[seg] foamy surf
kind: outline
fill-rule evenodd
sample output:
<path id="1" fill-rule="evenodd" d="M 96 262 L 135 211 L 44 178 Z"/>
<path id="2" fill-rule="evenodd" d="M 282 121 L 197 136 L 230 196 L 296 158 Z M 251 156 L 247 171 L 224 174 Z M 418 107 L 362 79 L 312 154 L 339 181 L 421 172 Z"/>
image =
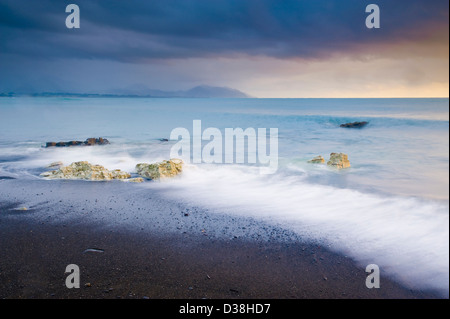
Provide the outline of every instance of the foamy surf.
<path id="1" fill-rule="evenodd" d="M 256 218 L 294 231 L 306 239 L 325 243 L 333 249 L 351 256 L 363 267 L 374 262 L 381 268 L 382 274 L 391 276 L 412 288 L 437 289 L 447 296 L 449 289 L 449 226 L 448 205 L 412 198 L 369 194 L 354 190 L 338 188 L 304 182 L 302 176 L 275 175 L 270 177 L 257 175 L 250 167 L 198 165 L 189 167 L 179 179 L 162 183 L 148 183 L 145 187 L 164 189 L 167 196 L 205 208 L 212 212 L 223 214 L 231 214 Z"/>

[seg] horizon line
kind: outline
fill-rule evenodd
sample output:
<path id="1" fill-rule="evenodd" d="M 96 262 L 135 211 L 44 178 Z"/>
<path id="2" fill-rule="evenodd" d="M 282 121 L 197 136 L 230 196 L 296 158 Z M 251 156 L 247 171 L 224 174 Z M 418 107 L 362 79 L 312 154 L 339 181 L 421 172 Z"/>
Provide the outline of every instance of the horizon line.
<path id="1" fill-rule="evenodd" d="M 58 95 L 63 96 L 73 96 L 100 97 L 98 98 L 107 97 L 139 98 L 157 98 L 166 99 L 170 98 L 197 99 L 213 99 L 217 98 L 228 99 L 428 99 L 426 98 L 435 99 L 449 99 L 449 96 L 436 96 L 428 97 L 430 96 L 407 97 L 258 97 L 254 96 L 242 97 L 194 97 L 172 96 L 156 96 L 148 95 L 126 94 L 102 93 L 84 93 L 62 92 L 49 92 L 29 93 L 1 92 L 0 97 L 22 97 L 26 96 L 31 97 L 57 97 Z"/>

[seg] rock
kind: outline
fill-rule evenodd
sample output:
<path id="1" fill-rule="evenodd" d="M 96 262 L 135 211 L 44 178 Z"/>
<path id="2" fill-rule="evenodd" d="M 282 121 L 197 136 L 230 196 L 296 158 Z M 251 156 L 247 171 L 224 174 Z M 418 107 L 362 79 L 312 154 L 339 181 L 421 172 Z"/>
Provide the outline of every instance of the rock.
<path id="1" fill-rule="evenodd" d="M 121 171 L 122 170 L 117 169 L 110 172 L 112 173 L 113 179 L 127 179 L 131 177 L 131 175 L 129 173 Z"/>
<path id="2" fill-rule="evenodd" d="M 51 179 L 80 179 L 100 181 L 106 180 L 119 179 L 126 179 L 131 177 L 131 174 L 118 170 L 110 171 L 100 165 L 93 165 L 84 160 L 79 162 L 75 162 L 67 166 L 60 167 L 58 170 L 41 173 L 40 176 Z"/>
<path id="3" fill-rule="evenodd" d="M 92 248 L 91 248 L 84 250 L 83 253 L 90 253 L 88 252 L 97 253 L 104 253 L 104 250 L 102 249 Z"/>
<path id="4" fill-rule="evenodd" d="M 142 163 L 136 165 L 136 171 L 140 176 L 154 180 L 165 178 L 173 177 L 177 175 L 182 172 L 183 161 L 180 159 L 171 159 L 161 162 L 152 164 Z"/>
<path id="5" fill-rule="evenodd" d="M 312 163 L 316 164 L 319 163 L 317 164 L 325 163 L 325 162 L 324 158 L 320 155 L 319 155 L 308 161 L 308 163 Z"/>
<path id="6" fill-rule="evenodd" d="M 66 143 L 67 142 L 59 142 L 55 144 L 57 147 L 63 147 L 67 146 Z"/>
<path id="7" fill-rule="evenodd" d="M 100 137 L 101 138 L 89 138 L 84 141 L 85 142 L 79 141 L 59 142 L 58 143 L 54 142 L 48 142 L 46 143 L 46 147 L 63 147 L 78 146 L 89 145 L 87 146 L 96 145 L 103 145 L 110 144 L 108 140 Z"/>
<path id="8" fill-rule="evenodd" d="M 347 155 L 343 153 L 332 153 L 331 152 L 329 162 L 328 160 L 327 165 L 339 169 L 346 168 L 350 167 L 350 163 L 348 159 L 348 155 Z"/>
<path id="9" fill-rule="evenodd" d="M 108 140 L 100 137 L 101 138 L 89 138 L 83 143 L 86 145 L 103 145 L 110 144 Z"/>
<path id="10" fill-rule="evenodd" d="M 49 168 L 60 167 L 64 165 L 61 161 L 56 161 L 58 162 L 54 162 L 48 165 L 47 167 Z"/>
<path id="11" fill-rule="evenodd" d="M 42 177 L 43 177 L 47 178 L 52 176 L 56 171 L 46 171 L 48 172 L 44 172 L 39 175 Z"/>
<path id="12" fill-rule="evenodd" d="M 368 124 L 368 122 L 364 121 L 360 122 L 357 122 L 341 124 L 340 127 L 349 128 L 362 128 L 364 126 Z"/>
<path id="13" fill-rule="evenodd" d="M 83 144 L 83 142 L 79 141 L 69 141 L 71 142 L 67 142 L 66 145 L 67 146 L 78 146 Z"/>
<path id="14" fill-rule="evenodd" d="M 48 142 L 46 143 L 46 147 L 50 147 L 54 146 L 59 147 L 63 147 L 76 146 L 83 145 L 83 142 L 81 141 L 70 141 L 68 142 L 57 142 L 59 143 L 52 142 Z"/>

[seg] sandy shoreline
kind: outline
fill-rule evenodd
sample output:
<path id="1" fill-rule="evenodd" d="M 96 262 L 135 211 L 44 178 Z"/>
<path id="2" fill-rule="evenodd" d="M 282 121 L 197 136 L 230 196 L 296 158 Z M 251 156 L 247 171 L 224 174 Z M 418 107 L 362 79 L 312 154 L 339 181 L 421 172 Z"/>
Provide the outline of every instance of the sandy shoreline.
<path id="1" fill-rule="evenodd" d="M 194 298 L 283 298 L 440 298 L 436 293 L 409 289 L 383 276 L 381 289 L 366 289 L 365 284 L 366 272 L 349 258 L 331 251 L 317 243 L 306 242 L 287 231 L 249 219 L 214 215 L 195 207 L 184 207 L 163 198 L 155 191 L 124 183 L 95 183 L 67 181 L 17 180 L 0 180 L 0 298 Z M 65 285 L 65 266 L 73 263 L 79 265 L 81 272 L 81 289 L 67 289 Z M 84 252 L 91 248 L 100 249 L 105 252 Z M 29 210 L 16 210 L 26 206 Z"/>

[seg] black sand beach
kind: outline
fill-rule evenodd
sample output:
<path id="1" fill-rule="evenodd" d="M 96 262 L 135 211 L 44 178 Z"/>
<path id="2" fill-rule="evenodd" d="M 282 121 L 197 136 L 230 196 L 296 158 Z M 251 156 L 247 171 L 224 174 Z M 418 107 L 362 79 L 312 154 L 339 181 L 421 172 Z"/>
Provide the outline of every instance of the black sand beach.
<path id="1" fill-rule="evenodd" d="M 439 298 L 438 294 L 426 291 L 411 290 L 382 275 L 380 289 L 369 289 L 365 287 L 366 272 L 348 257 L 333 252 L 317 243 L 307 242 L 281 228 L 244 218 L 214 215 L 195 207 L 184 207 L 165 199 L 156 191 L 132 184 L 119 182 L 89 182 L 4 179 L 0 181 L 0 298 L 107 298 L 136 299 L 187 298 L 191 299 L 254 298 L 292 299 L 303 298 Z M 65 285 L 65 267 L 70 264 L 79 265 L 81 273 L 81 289 L 68 289 Z M 85 250 L 98 248 L 101 252 Z M 19 210 L 23 206 L 28 210 Z"/>

